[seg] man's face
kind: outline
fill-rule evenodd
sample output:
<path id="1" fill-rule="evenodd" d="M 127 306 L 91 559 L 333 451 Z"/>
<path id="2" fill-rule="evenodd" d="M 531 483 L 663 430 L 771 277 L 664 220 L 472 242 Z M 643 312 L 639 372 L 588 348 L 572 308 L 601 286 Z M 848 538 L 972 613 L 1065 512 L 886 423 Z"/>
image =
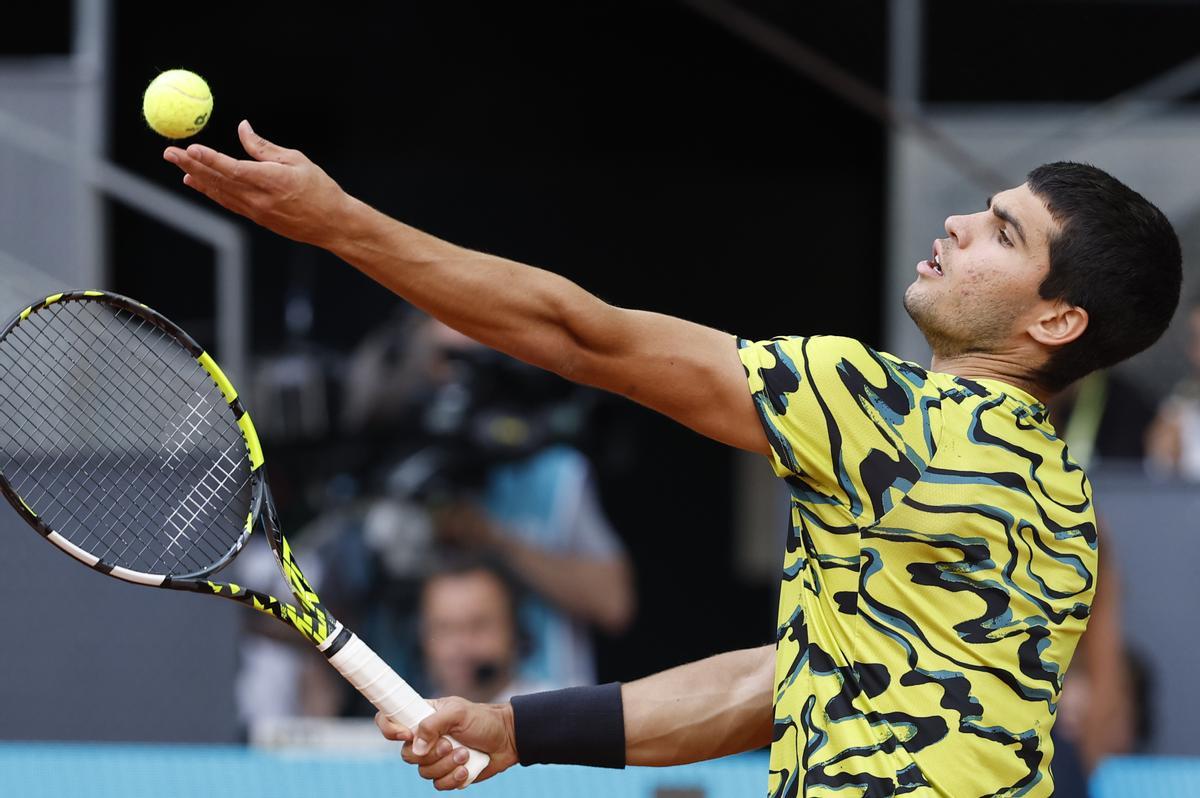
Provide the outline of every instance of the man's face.
<path id="1" fill-rule="evenodd" d="M 930 259 L 917 264 L 917 278 L 905 291 L 904 306 L 930 343 L 935 356 L 948 357 L 972 353 L 1010 352 L 1020 341 L 1022 333 L 1047 303 L 1037 292 L 1049 269 L 1049 238 L 1058 228 L 1041 200 L 1024 184 L 991 197 L 989 207 L 974 214 L 949 216 L 944 223 L 947 237 L 934 241 Z"/>
<path id="2" fill-rule="evenodd" d="M 516 637 L 508 591 L 495 575 L 484 569 L 465 573 L 437 577 L 426 585 L 422 595 L 421 632 L 427 669 L 440 694 L 462 696 L 474 701 L 488 701 L 510 680 L 517 661 Z"/>

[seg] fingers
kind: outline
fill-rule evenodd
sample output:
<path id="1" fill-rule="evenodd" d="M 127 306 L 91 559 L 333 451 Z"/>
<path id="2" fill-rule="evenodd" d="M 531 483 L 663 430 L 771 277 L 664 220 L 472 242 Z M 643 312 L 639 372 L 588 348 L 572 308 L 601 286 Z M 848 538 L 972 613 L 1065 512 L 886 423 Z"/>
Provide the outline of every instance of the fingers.
<path id="1" fill-rule="evenodd" d="M 453 747 L 449 740 L 442 738 L 423 757 L 415 754 L 411 743 L 406 743 L 402 749 L 401 756 L 407 762 L 418 766 L 418 772 L 421 777 L 433 782 L 440 789 L 455 789 L 462 786 L 468 778 L 466 764 L 469 758 L 469 751 L 462 747 Z"/>
<path id="2" fill-rule="evenodd" d="M 178 166 L 185 174 L 183 178 L 184 184 L 208 197 L 229 210 L 254 219 L 255 200 L 261 198 L 266 191 L 256 183 L 243 180 L 244 171 L 237 166 L 238 162 L 208 148 L 193 145 L 186 150 L 171 146 L 163 154 L 164 159 Z"/>
<path id="3" fill-rule="evenodd" d="M 270 142 L 255 132 L 247 120 L 243 120 L 238 127 L 238 136 L 245 150 L 250 156 L 259 161 L 273 161 L 281 163 L 289 162 L 291 151 Z"/>
<path id="4" fill-rule="evenodd" d="M 253 208 L 242 198 L 231 194 L 210 184 L 204 184 L 197 180 L 191 175 L 185 175 L 182 181 L 185 185 L 203 194 L 230 211 L 249 218 L 253 218 Z"/>
<path id="5" fill-rule="evenodd" d="M 453 747 L 450 741 L 444 737 L 439 739 L 436 744 L 431 746 L 420 739 L 422 746 L 419 754 L 414 751 L 414 736 L 412 731 L 407 727 L 388 718 L 380 712 L 375 715 L 375 723 L 385 738 L 405 743 L 401 753 L 403 759 L 410 764 L 423 766 L 430 765 L 446 757 L 448 763 L 457 762 L 458 758 L 465 762 L 467 757 L 467 750 L 462 748 L 462 757 L 450 758 Z M 439 774 L 435 778 L 450 772 L 453 768 L 448 766 L 434 770 Z"/>
<path id="6" fill-rule="evenodd" d="M 185 173 L 184 184 L 217 200 L 216 192 L 230 199 L 241 197 L 244 203 L 247 187 L 241 185 L 197 158 L 198 153 L 191 148 L 185 151 L 172 146 L 164 152 L 164 159 L 176 165 Z"/>
<path id="7" fill-rule="evenodd" d="M 410 742 L 413 737 L 412 732 L 405 725 L 394 722 L 380 712 L 375 714 L 375 722 L 382 734 L 386 739 L 404 742 Z"/>
<path id="8" fill-rule="evenodd" d="M 164 152 L 163 156 L 165 160 L 176 165 L 189 176 L 197 178 L 204 184 L 215 185 L 226 179 L 223 175 L 215 171 L 195 157 L 192 150 L 184 150 L 177 147 L 168 147 Z"/>
<path id="9" fill-rule="evenodd" d="M 241 180 L 248 176 L 239 161 L 231 157 L 206 146 L 198 144 L 191 144 L 186 148 L 185 153 L 189 158 L 202 165 L 209 170 L 232 180 Z"/>
<path id="10" fill-rule="evenodd" d="M 461 746 L 455 746 L 446 737 L 465 716 L 465 703 L 455 699 L 436 699 L 429 702 L 435 707 L 435 712 L 420 723 L 415 731 L 391 720 L 379 712 L 375 717 L 376 724 L 386 738 L 405 742 L 401 750 L 401 758 L 408 764 L 417 765 L 419 776 L 434 783 L 435 787 L 440 790 L 460 789 L 467 783 L 469 776 L 466 766 L 470 755 L 469 750 Z"/>
<path id="11" fill-rule="evenodd" d="M 465 717 L 466 711 L 466 703 L 459 699 L 444 699 L 430 703 L 435 707 L 435 711 L 420 722 L 415 732 L 413 743 L 414 753 L 418 756 L 424 756 L 433 748 L 436 741 L 443 736 L 452 734 Z"/>
<path id="12" fill-rule="evenodd" d="M 199 181 L 199 185 L 216 187 L 229 194 L 245 194 L 271 189 L 271 176 L 265 173 L 271 168 L 249 161 L 240 161 L 203 145 L 193 144 L 184 149 L 177 147 L 168 147 L 163 154 L 164 159 L 174 164 Z"/>

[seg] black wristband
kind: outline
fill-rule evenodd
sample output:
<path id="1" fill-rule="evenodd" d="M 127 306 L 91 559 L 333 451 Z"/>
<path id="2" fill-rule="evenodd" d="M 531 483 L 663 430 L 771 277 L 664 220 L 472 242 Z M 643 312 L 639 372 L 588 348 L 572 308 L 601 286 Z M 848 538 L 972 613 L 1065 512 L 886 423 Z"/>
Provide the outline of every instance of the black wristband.
<path id="1" fill-rule="evenodd" d="M 515 741 L 519 760 L 522 765 L 543 764 L 569 764 L 611 768 L 624 768 L 626 763 L 623 707 L 620 683 L 611 683 L 599 686 L 577 687 L 513 697 L 511 701 L 514 719 Z"/>

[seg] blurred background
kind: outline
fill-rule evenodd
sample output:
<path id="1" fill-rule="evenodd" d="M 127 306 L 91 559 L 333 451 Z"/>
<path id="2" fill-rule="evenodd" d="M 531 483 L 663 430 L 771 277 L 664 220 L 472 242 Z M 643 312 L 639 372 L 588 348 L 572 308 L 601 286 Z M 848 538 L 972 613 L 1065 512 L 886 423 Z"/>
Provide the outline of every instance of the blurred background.
<path id="1" fill-rule="evenodd" d="M 1059 721 L 1061 795 L 1101 795 L 1198 794 L 1200 688 L 1195 685 L 1200 439 L 1200 195 L 1199 2 L 848 0 L 841 2 L 434 3 L 156 6 L 95 0 L 42 0 L 0 28 L 0 314 L 64 288 L 101 287 L 137 298 L 171 317 L 216 355 L 254 411 L 285 530 L 330 608 L 425 692 L 492 700 L 543 687 L 633 679 L 688 660 L 772 640 L 787 496 L 765 463 L 708 441 L 631 403 L 574 387 L 471 345 L 326 253 L 269 235 L 187 190 L 139 113 L 144 86 L 163 69 L 187 67 L 209 80 L 216 107 L 198 142 L 237 154 L 236 122 L 247 117 L 267 139 L 302 150 L 352 193 L 388 213 L 450 240 L 552 269 L 615 304 L 663 311 L 752 338 L 809 333 L 845 334 L 916 361 L 929 354 L 898 300 L 947 215 L 971 210 L 1045 160 L 1093 161 L 1159 204 L 1178 228 L 1185 251 L 1185 299 L 1170 333 L 1147 354 L 1077 385 L 1052 408 L 1059 431 L 1094 477 L 1106 548 L 1096 614 L 1067 683 Z M 106 581 L 53 552 L 10 513 L 0 513 L 0 597 L 10 609 L 0 663 L 0 774 L 28 795 L 173 793 L 220 787 L 264 796 L 353 777 L 362 796 L 414 782 L 396 763 L 347 760 L 383 750 L 367 712 L 316 654 L 233 606 Z M 553 768 L 523 772 L 479 788 L 503 794 L 747 795 L 765 786 L 765 759 L 752 756 L 717 765 L 618 775 Z M 269 588 L 276 576 L 266 547 L 251 547 L 234 565 L 239 580 Z"/>

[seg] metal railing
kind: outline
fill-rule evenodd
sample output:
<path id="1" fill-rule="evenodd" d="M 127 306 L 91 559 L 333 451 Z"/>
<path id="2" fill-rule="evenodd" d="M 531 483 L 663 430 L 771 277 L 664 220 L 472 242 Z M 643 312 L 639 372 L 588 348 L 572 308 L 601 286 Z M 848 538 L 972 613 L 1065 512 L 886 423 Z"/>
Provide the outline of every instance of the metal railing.
<path id="1" fill-rule="evenodd" d="M 70 141 L 46 129 L 28 122 L 7 111 L 0 110 L 0 139 L 29 155 L 67 169 L 77 179 L 80 190 L 92 191 L 120 202 L 144 215 L 206 243 L 214 248 L 216 261 L 216 345 L 223 367 L 236 379 L 246 379 L 247 335 L 246 269 L 247 255 L 246 232 L 236 223 L 218 213 L 186 200 L 176 194 L 104 159 L 87 155 Z"/>

